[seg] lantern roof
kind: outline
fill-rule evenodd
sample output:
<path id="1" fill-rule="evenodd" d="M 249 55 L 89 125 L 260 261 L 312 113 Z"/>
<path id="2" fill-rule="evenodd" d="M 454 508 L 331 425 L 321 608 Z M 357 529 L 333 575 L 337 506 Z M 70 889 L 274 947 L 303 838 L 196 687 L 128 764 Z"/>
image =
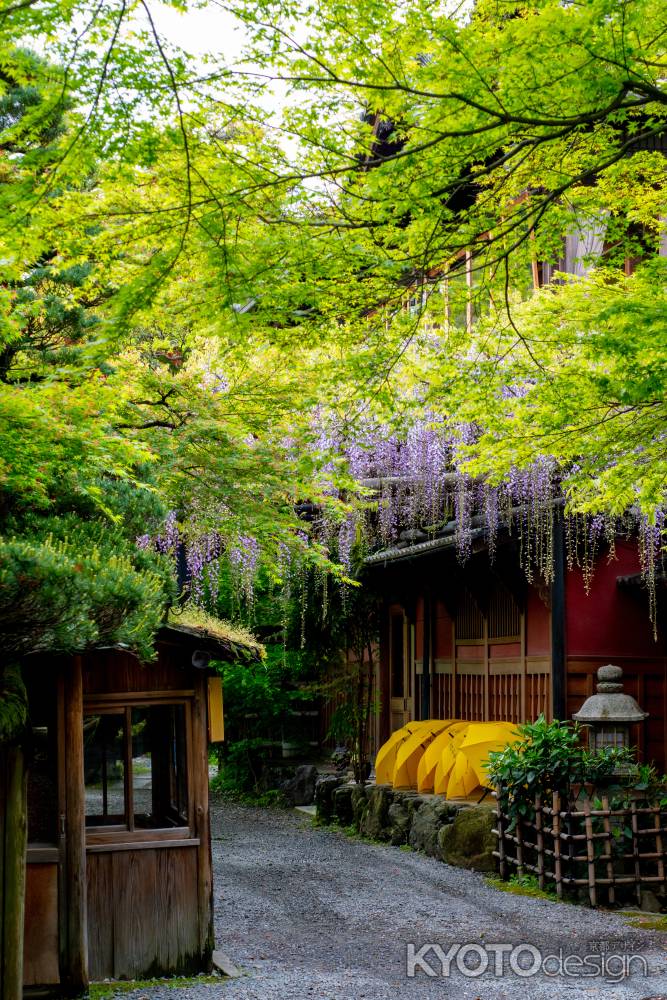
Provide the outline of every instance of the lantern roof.
<path id="1" fill-rule="evenodd" d="M 574 720 L 585 724 L 608 723 L 619 723 L 630 724 L 644 721 L 649 714 L 641 709 L 635 698 L 623 691 L 623 668 L 609 664 L 599 668 L 597 672 L 598 681 L 596 694 L 590 696 L 573 716 Z"/>

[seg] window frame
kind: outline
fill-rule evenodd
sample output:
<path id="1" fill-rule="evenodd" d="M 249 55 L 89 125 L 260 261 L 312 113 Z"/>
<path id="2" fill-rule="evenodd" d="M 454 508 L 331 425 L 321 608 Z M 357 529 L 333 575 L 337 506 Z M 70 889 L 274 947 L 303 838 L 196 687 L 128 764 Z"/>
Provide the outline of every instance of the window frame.
<path id="1" fill-rule="evenodd" d="M 126 766 L 124 793 L 128 824 L 85 825 L 87 846 L 117 844 L 130 844 L 157 841 L 192 841 L 195 835 L 193 787 L 192 714 L 194 692 L 166 692 L 153 695 L 125 693 L 107 695 L 96 695 L 84 699 L 83 716 L 94 714 L 123 714 L 125 721 L 124 757 Z M 132 737 L 131 714 L 133 709 L 170 705 L 184 706 L 185 723 L 185 763 L 187 795 L 187 825 L 159 828 L 135 828 L 132 777 Z"/>

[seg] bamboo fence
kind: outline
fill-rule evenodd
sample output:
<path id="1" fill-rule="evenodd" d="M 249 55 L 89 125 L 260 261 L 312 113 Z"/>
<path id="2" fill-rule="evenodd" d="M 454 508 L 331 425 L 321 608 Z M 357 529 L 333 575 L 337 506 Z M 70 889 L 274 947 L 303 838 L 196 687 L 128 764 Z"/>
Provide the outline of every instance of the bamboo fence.
<path id="1" fill-rule="evenodd" d="M 565 801 L 555 792 L 549 801 L 537 796 L 534 803 L 534 816 L 531 820 L 522 819 L 512 829 L 510 817 L 503 812 L 498 797 L 496 835 L 498 839 L 497 857 L 501 877 L 506 879 L 512 874 L 536 876 L 541 890 L 553 886 L 559 899 L 567 892 L 587 892 L 592 907 L 604 903 L 612 905 L 634 898 L 640 905 L 642 889 L 650 888 L 659 890 L 666 885 L 667 808 L 631 801 L 618 808 L 611 804 L 607 794 L 593 801 L 587 796 L 572 802 Z"/>

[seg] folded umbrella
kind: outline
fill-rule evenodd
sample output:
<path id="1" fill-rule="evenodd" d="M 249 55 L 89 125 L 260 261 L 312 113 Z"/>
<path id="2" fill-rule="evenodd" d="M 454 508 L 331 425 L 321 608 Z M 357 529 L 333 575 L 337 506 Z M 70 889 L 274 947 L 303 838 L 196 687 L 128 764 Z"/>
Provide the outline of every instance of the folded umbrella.
<path id="1" fill-rule="evenodd" d="M 426 749 L 432 740 L 449 724 L 449 720 L 428 720 L 428 722 L 410 735 L 408 739 L 398 746 L 392 778 L 392 782 L 395 788 L 404 787 L 417 787 L 417 773 L 419 763 Z"/>
<path id="2" fill-rule="evenodd" d="M 470 795 L 475 789 L 479 788 L 480 784 L 478 777 L 461 748 L 458 749 L 454 765 L 450 773 L 448 781 L 446 794 L 448 799 L 466 797 Z"/>
<path id="3" fill-rule="evenodd" d="M 522 739 L 514 724 L 505 722 L 491 722 L 487 723 L 474 723 L 469 726 L 460 747 L 460 752 L 466 759 L 477 777 L 479 785 L 490 787 L 488 772 L 489 752 L 503 750 L 508 745 L 518 742 Z"/>
<path id="4" fill-rule="evenodd" d="M 378 751 L 375 761 L 376 784 L 391 784 L 395 765 L 397 751 L 402 743 L 409 738 L 412 733 L 429 724 L 430 720 L 408 723 L 394 732 Z"/>
<path id="5" fill-rule="evenodd" d="M 417 787 L 420 792 L 432 792 L 434 788 L 435 770 L 445 747 L 451 739 L 451 735 L 467 727 L 468 723 L 454 719 L 446 720 L 447 724 L 444 730 L 439 733 L 429 744 L 419 762 L 417 774 Z"/>
<path id="6" fill-rule="evenodd" d="M 450 737 L 449 742 L 446 743 L 437 764 L 434 776 L 434 792 L 437 794 L 447 794 L 450 776 L 455 764 L 459 747 L 464 738 L 468 723 L 465 727 L 460 729 L 454 733 L 448 732 Z"/>

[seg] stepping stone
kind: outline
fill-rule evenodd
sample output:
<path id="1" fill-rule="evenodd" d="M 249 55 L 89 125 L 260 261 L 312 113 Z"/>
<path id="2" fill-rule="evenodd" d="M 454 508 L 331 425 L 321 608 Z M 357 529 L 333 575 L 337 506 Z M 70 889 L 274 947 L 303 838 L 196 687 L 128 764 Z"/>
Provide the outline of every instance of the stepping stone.
<path id="1" fill-rule="evenodd" d="M 214 968 L 226 977 L 233 978 L 237 978 L 243 975 L 242 971 L 238 967 L 234 965 L 230 958 L 222 952 L 218 950 L 214 950 L 212 954 L 212 963 Z"/>

